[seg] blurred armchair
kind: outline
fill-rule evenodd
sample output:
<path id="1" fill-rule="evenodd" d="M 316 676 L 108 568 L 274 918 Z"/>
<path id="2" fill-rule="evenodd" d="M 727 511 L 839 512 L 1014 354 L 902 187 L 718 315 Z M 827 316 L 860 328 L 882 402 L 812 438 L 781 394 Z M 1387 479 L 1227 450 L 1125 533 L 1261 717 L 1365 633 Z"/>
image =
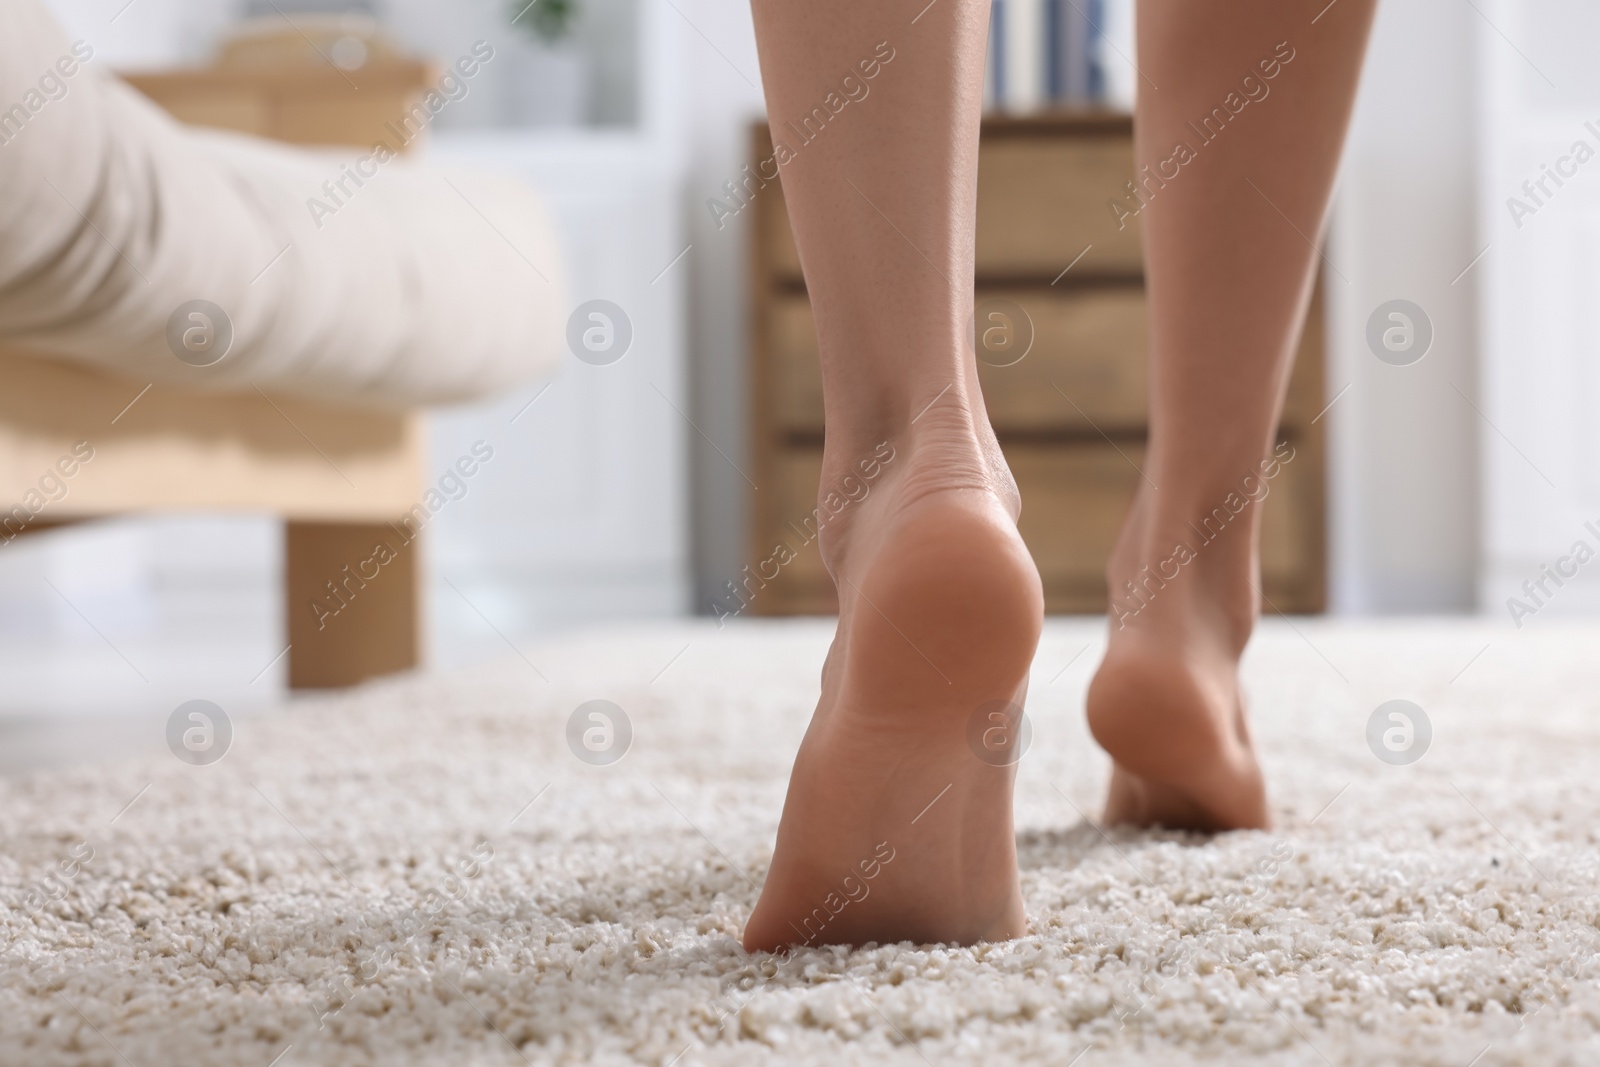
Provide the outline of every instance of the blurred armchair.
<path id="1" fill-rule="evenodd" d="M 0 542 L 63 522 L 137 512 L 203 509 L 271 512 L 288 523 L 285 585 L 289 682 L 296 687 L 340 686 L 416 665 L 420 652 L 420 578 L 414 526 L 401 521 L 424 497 L 426 450 L 418 407 L 488 394 L 551 368 L 560 349 L 563 296 L 553 234 L 538 202 L 521 184 L 480 175 L 439 173 L 394 160 L 421 140 L 433 115 L 465 89 L 486 58 L 467 56 L 441 74 L 434 66 L 396 55 L 367 24 L 317 21 L 244 33 L 209 69 L 130 77 L 131 85 L 184 121 L 306 144 L 350 146 L 367 153 L 290 151 L 253 138 L 185 128 L 95 65 L 90 46 L 67 41 L 36 0 L 8 0 L 0 18 L 0 230 Z M 394 553 L 376 578 L 358 572 L 380 543 Z"/>

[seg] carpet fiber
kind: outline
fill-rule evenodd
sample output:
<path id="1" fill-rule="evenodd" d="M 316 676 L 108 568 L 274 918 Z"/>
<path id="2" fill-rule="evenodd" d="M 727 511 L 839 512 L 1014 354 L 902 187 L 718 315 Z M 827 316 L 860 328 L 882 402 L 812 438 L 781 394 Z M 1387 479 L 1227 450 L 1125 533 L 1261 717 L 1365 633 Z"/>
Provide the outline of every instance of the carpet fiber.
<path id="1" fill-rule="evenodd" d="M 1017 942 L 962 949 L 906 945 L 749 957 L 735 941 L 766 869 L 790 759 L 811 708 L 829 628 L 816 622 L 615 629 L 521 649 L 524 656 L 458 674 L 390 682 L 236 721 L 230 752 L 213 766 L 190 766 L 167 754 L 0 784 L 0 1065 L 188 1065 L 632 1063 L 667 1064 L 1225 1063 L 1470 1065 L 1595 1063 L 1600 1055 L 1596 841 L 1600 794 L 1600 630 L 1461 624 L 1266 623 L 1246 665 L 1256 730 L 1267 764 L 1278 829 L 1214 837 L 1095 828 L 1107 764 L 1085 734 L 1080 704 L 1102 641 L 1101 626 L 1053 621 L 1037 658 L 1029 708 L 1035 737 L 1019 768 L 1018 835 L 1030 934 Z M 632 750 L 609 767 L 580 762 L 567 742 L 569 715 L 592 699 L 614 700 L 632 721 Z M 1427 754 L 1406 767 L 1379 760 L 1366 738 L 1373 709 L 1393 697 L 1416 701 L 1432 722 Z"/>

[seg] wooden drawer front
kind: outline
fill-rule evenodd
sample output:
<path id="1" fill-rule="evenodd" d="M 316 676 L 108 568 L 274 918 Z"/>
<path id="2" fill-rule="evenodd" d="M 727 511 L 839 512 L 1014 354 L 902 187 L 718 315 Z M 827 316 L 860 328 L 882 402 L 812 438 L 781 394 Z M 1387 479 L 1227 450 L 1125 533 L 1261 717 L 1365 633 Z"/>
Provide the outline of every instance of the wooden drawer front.
<path id="1" fill-rule="evenodd" d="M 1325 330 L 1322 295 L 1324 277 L 1320 268 L 1301 333 L 1280 424 L 1296 425 L 1303 429 L 1311 426 L 1323 413 L 1324 405 L 1330 402 L 1325 397 L 1324 379 L 1325 369 L 1322 349 Z M 1319 455 L 1313 462 L 1320 467 L 1324 461 Z"/>
<path id="2" fill-rule="evenodd" d="M 987 139 L 980 144 L 977 213 L 976 268 L 979 278 L 1039 277 L 1046 281 L 1055 278 L 1087 248 L 1072 273 L 1138 274 L 1143 266 L 1138 222 L 1131 217 L 1120 230 L 1108 202 L 1130 202 L 1125 185 L 1134 175 L 1132 144 L 1126 137 L 1107 136 L 1068 141 L 1026 138 Z M 756 194 L 771 271 L 783 281 L 800 282 L 802 273 L 779 182 L 770 182 Z"/>
<path id="3" fill-rule="evenodd" d="M 808 299 L 804 294 L 773 296 L 767 304 L 769 318 L 765 330 L 770 346 L 768 354 L 770 373 L 766 386 L 771 391 L 765 402 L 777 426 L 771 428 L 789 432 L 820 433 L 823 427 L 823 396 L 817 337 Z"/>
<path id="4" fill-rule="evenodd" d="M 1020 361 L 1007 367 L 979 361 L 979 377 L 991 423 L 999 433 L 1054 430 L 1141 429 L 1147 417 L 1147 305 L 1142 288 L 1116 286 L 1078 290 L 983 288 L 977 294 L 978 315 L 1009 301 L 1022 309 L 1034 326 L 1032 350 Z M 768 406 L 780 431 L 816 434 L 823 430 L 823 398 L 816 334 L 807 299 L 800 293 L 772 297 L 766 331 L 771 344 Z M 1322 404 L 1321 361 L 1316 352 L 1323 330 L 1319 285 L 1307 318 L 1283 413 L 1283 423 L 1303 425 L 1316 417 Z"/>
<path id="5" fill-rule="evenodd" d="M 788 546 L 796 555 L 765 588 L 757 590 L 749 610 L 755 614 L 828 614 L 838 611 L 834 586 L 813 536 L 822 454 L 817 446 L 777 450 L 761 480 L 760 527 L 751 550 L 756 561 L 769 559 L 780 544 Z"/>
<path id="6" fill-rule="evenodd" d="M 1088 247 L 1072 271 L 1137 274 L 1143 268 L 1139 226 L 1133 218 L 1120 230 L 1107 202 L 1122 201 L 1134 172 L 1132 141 L 1121 136 L 1073 140 L 1008 138 L 985 142 L 980 146 L 977 213 L 976 264 L 978 275 L 1040 274 L 1053 279 Z"/>
<path id="7" fill-rule="evenodd" d="M 1048 612 L 1104 611 L 1106 603 L 1104 569 L 1141 479 L 1132 463 L 1144 464 L 1144 448 L 1127 443 L 1120 446 L 1126 458 L 1109 444 L 1084 444 L 1065 447 L 1024 445 L 1003 448 L 1024 499 L 1020 527 L 1044 581 Z M 1263 506 L 1261 551 L 1264 593 L 1283 611 L 1321 610 L 1314 600 L 1316 586 L 1310 568 L 1316 556 L 1315 534 L 1309 520 L 1313 513 L 1315 478 L 1309 454 L 1302 452 L 1267 483 L 1268 493 L 1259 506 Z M 1199 553 L 1206 551 L 1197 533 L 1188 544 Z M 1165 556 L 1147 561 L 1154 570 Z"/>
<path id="8" fill-rule="evenodd" d="M 1104 569 L 1141 478 L 1130 462 L 1143 464 L 1143 447 L 1133 444 L 1120 445 L 1123 455 L 1107 443 L 1064 446 L 1010 445 L 1003 450 L 1024 498 L 1020 530 L 1039 569 L 1050 613 L 1104 612 L 1107 603 Z M 771 492 L 772 510 L 764 516 L 766 536 L 757 540 L 758 559 L 766 559 L 781 541 L 798 554 L 765 588 L 757 590 L 750 611 L 761 614 L 835 612 L 836 594 L 814 542 L 803 545 L 807 523 L 815 506 L 821 463 L 820 448 L 790 448 L 776 453 L 762 493 Z M 1267 483 L 1268 493 L 1258 506 L 1264 506 L 1261 548 L 1264 592 L 1277 608 L 1287 612 L 1319 610 L 1311 566 L 1317 557 L 1311 521 L 1315 480 L 1309 454 L 1301 451 Z M 1197 533 L 1188 544 L 1200 555 L 1207 551 Z M 1164 557 L 1148 561 L 1154 570 Z"/>
<path id="9" fill-rule="evenodd" d="M 1000 300 L 1020 307 L 1032 324 L 1034 340 L 1025 358 L 1007 367 L 979 361 L 979 375 L 990 420 L 999 432 L 1068 429 L 1092 431 L 1091 422 L 1102 428 L 1138 428 L 1144 425 L 1146 402 L 1146 335 L 1144 294 L 1136 287 L 1070 291 L 983 289 L 978 295 L 978 313 L 1013 313 Z M 823 401 L 816 335 L 807 300 L 802 294 L 774 298 L 768 332 L 771 343 L 770 409 L 782 431 L 820 433 L 823 427 Z"/>
<path id="10" fill-rule="evenodd" d="M 991 422 L 1000 433 L 1064 428 L 1088 430 L 1144 427 L 1147 406 L 1146 309 L 1144 291 L 1133 286 L 1071 292 L 983 289 L 977 295 L 975 344 L 996 315 L 1014 316 L 1007 304 L 1021 309 L 1033 328 L 1033 344 L 1021 361 L 1002 367 L 987 361 L 996 357 L 979 350 L 978 373 Z"/>
<path id="11" fill-rule="evenodd" d="M 1110 445 L 1086 444 L 1067 448 L 1016 445 L 1003 449 L 1022 495 L 1021 532 L 1040 572 L 1046 595 L 1046 610 L 1052 612 L 1091 612 L 1103 610 L 1105 603 L 1104 569 L 1131 502 L 1138 474 Z M 1135 462 L 1142 462 L 1142 448 L 1131 444 L 1121 446 Z"/>

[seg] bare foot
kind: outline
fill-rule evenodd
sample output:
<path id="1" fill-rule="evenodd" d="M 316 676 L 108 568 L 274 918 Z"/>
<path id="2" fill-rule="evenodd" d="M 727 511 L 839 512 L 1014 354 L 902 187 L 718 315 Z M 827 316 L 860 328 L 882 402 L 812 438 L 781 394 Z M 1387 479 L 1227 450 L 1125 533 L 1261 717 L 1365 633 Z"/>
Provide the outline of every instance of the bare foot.
<path id="1" fill-rule="evenodd" d="M 914 440 L 894 442 L 897 455 L 842 530 L 835 530 L 823 547 L 841 591 L 839 626 L 823 671 L 822 697 L 796 758 L 770 870 L 742 939 L 747 950 L 775 950 L 791 945 L 890 943 L 969 943 L 1012 938 L 1025 932 L 1011 810 L 1014 763 L 980 759 L 968 742 L 970 724 L 988 708 L 1020 707 L 1042 620 L 1042 594 L 1036 569 L 1015 528 L 1016 496 L 1008 474 L 966 429 L 930 418 Z"/>
<path id="2" fill-rule="evenodd" d="M 1108 568 L 1114 599 L 1123 610 L 1113 610 L 1108 651 L 1089 688 L 1087 708 L 1090 731 L 1115 761 L 1103 821 L 1206 831 L 1267 827 L 1270 822 L 1263 779 L 1246 723 L 1237 666 L 1255 619 L 1255 593 L 1248 580 L 1256 564 L 1248 542 L 1207 544 L 1168 581 L 1154 581 L 1144 569 L 1172 556 L 1173 544 L 1147 532 L 1152 523 L 1142 499 Z M 1137 583 L 1138 597 L 1128 592 L 1128 581 Z"/>

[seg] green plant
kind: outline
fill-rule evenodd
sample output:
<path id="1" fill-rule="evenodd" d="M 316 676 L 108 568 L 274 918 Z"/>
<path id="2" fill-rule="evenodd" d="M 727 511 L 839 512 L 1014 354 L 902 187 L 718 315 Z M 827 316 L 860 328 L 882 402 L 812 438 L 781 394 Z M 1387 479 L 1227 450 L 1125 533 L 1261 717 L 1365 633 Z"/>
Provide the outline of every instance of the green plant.
<path id="1" fill-rule="evenodd" d="M 510 0 L 511 23 L 547 43 L 554 43 L 568 37 L 572 31 L 577 12 L 577 0 Z"/>

